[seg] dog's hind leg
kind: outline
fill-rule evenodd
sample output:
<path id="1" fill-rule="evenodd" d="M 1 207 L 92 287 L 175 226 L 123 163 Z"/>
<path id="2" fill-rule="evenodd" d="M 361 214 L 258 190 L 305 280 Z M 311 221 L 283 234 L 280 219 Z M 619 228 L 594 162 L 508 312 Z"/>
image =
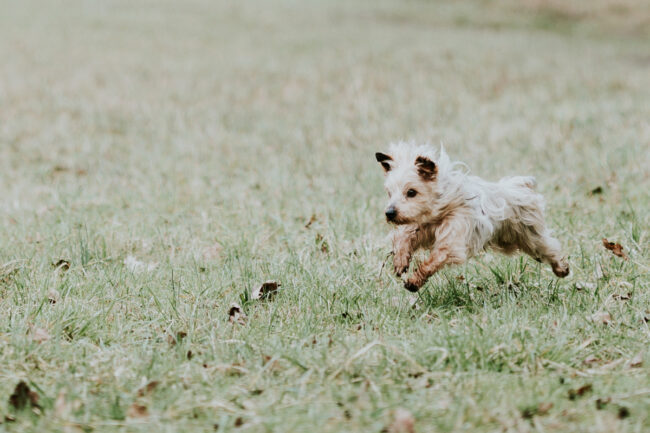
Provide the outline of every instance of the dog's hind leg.
<path id="1" fill-rule="evenodd" d="M 568 261 L 561 248 L 560 242 L 555 238 L 551 236 L 547 229 L 540 234 L 535 230 L 527 230 L 520 239 L 519 248 L 524 252 L 539 261 L 549 264 L 556 276 L 563 278 L 568 275 L 570 270 Z"/>

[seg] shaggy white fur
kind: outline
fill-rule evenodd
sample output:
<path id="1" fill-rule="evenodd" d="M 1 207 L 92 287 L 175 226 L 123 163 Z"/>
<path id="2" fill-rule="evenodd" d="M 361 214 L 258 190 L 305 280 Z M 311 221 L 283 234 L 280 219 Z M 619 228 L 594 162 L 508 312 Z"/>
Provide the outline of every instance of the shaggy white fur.
<path id="1" fill-rule="evenodd" d="M 386 175 L 385 186 L 390 199 L 385 213 L 388 221 L 396 225 L 393 237 L 395 271 L 399 276 L 408 270 L 412 253 L 419 248 L 432 249 L 431 255 L 413 274 L 405 283 L 406 288 L 412 291 L 418 290 L 434 272 L 448 264 L 460 264 L 488 247 L 506 254 L 510 254 L 521 251 L 540 261 L 550 264 L 555 274 L 561 278 L 569 274 L 569 267 L 558 240 L 552 237 L 544 222 L 544 199 L 535 189 L 535 178 L 523 176 L 507 177 L 495 182 L 488 182 L 461 169 L 465 164 L 451 161 L 442 147 L 438 154 L 432 147 L 403 142 L 390 145 L 389 154 L 377 153 L 376 158 L 382 165 Z"/>

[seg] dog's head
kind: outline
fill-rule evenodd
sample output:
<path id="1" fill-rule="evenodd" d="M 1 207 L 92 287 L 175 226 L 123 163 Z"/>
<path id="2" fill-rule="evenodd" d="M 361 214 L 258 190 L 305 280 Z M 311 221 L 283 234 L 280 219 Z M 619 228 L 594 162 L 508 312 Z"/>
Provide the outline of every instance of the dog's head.
<path id="1" fill-rule="evenodd" d="M 430 148 L 422 146 L 418 147 L 407 143 L 400 143 L 392 146 L 388 153 L 376 153 L 375 157 L 384 169 L 385 177 L 385 188 L 389 197 L 389 201 L 385 211 L 387 221 L 394 224 L 420 224 L 425 222 L 431 217 L 432 205 L 435 201 L 437 194 L 437 185 L 438 167 L 434 159 L 433 152 Z"/>

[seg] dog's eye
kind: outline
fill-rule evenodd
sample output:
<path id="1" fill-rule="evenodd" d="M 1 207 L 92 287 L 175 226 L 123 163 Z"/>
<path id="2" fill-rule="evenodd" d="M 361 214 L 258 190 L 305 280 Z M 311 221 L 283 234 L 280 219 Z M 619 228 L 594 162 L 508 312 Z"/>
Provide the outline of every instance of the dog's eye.
<path id="1" fill-rule="evenodd" d="M 417 195 L 417 191 L 413 189 L 409 189 L 407 192 L 407 197 L 412 198 L 416 196 Z"/>

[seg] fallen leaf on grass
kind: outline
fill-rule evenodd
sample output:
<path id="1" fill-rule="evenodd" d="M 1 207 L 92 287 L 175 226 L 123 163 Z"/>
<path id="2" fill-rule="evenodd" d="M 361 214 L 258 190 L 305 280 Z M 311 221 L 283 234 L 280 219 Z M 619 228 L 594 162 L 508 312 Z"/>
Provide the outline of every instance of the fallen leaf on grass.
<path id="1" fill-rule="evenodd" d="M 263 355 L 262 358 L 262 363 L 266 371 L 273 372 L 277 372 L 281 370 L 282 370 L 282 365 L 279 361 L 279 360 L 267 355 Z"/>
<path id="2" fill-rule="evenodd" d="M 641 354 L 640 353 L 637 355 L 629 361 L 628 367 L 633 368 L 637 368 L 642 366 L 643 364 L 643 358 Z"/>
<path id="3" fill-rule="evenodd" d="M 229 322 L 234 324 L 236 323 L 241 325 L 245 325 L 247 317 L 243 311 L 241 306 L 236 303 L 232 303 L 230 307 L 229 312 Z"/>
<path id="4" fill-rule="evenodd" d="M 601 323 L 607 325 L 608 325 L 612 322 L 612 318 L 610 314 L 610 313 L 602 311 L 596 313 L 591 316 L 591 320 L 595 323 Z"/>
<path id="5" fill-rule="evenodd" d="M 169 334 L 167 335 L 167 339 L 168 343 L 172 346 L 174 346 L 179 342 L 183 340 L 187 335 L 187 333 L 183 331 L 179 331 L 181 332 L 177 332 L 174 336 L 173 334 Z"/>
<path id="6" fill-rule="evenodd" d="M 251 299 L 256 300 L 261 299 L 265 299 L 270 298 L 277 293 L 278 290 L 281 285 L 280 283 L 273 281 L 268 281 L 263 283 L 259 286 L 253 289 L 251 293 Z"/>
<path id="7" fill-rule="evenodd" d="M 143 387 L 138 390 L 137 395 L 140 397 L 150 394 L 157 388 L 160 383 L 159 381 L 151 381 L 148 383 Z"/>
<path id="8" fill-rule="evenodd" d="M 139 403 L 134 402 L 129 408 L 127 411 L 127 417 L 132 418 L 144 418 L 149 416 L 148 408 L 144 405 Z"/>
<path id="9" fill-rule="evenodd" d="M 576 389 L 570 389 L 568 392 L 568 397 L 570 400 L 574 400 L 578 397 L 582 397 L 583 396 L 587 393 L 592 391 L 593 387 L 592 384 L 586 384 Z"/>
<path id="10" fill-rule="evenodd" d="M 316 214 L 312 214 L 310 218 L 307 222 L 304 227 L 307 228 L 309 228 L 315 221 L 316 223 L 317 218 Z"/>
<path id="11" fill-rule="evenodd" d="M 48 300 L 50 304 L 55 304 L 60 300 L 60 296 L 59 292 L 55 289 L 50 289 L 48 292 Z"/>
<path id="12" fill-rule="evenodd" d="M 629 291 L 627 294 L 615 294 L 612 296 L 614 300 L 626 301 L 631 299 L 632 295 Z"/>
<path id="13" fill-rule="evenodd" d="M 15 388 L 14 392 L 10 395 L 9 400 L 9 404 L 17 410 L 21 410 L 27 407 L 28 405 L 33 408 L 40 408 L 40 405 L 38 403 L 39 397 L 36 392 L 31 390 L 29 386 L 23 381 L 20 381 Z"/>
<path id="14" fill-rule="evenodd" d="M 603 245 L 607 250 L 611 250 L 613 254 L 626 260 L 628 260 L 628 258 L 626 254 L 623 250 L 623 246 L 621 244 L 609 241 L 605 238 L 602 239 Z"/>
<path id="15" fill-rule="evenodd" d="M 553 403 L 549 402 L 542 402 L 535 406 L 526 408 L 522 410 L 522 417 L 526 419 L 534 418 L 532 417 L 536 416 L 542 416 L 547 414 L 553 406 Z"/>
<path id="16" fill-rule="evenodd" d="M 0 266 L 0 282 L 4 283 L 8 283 L 12 280 L 14 275 L 21 269 L 17 261 L 11 261 Z"/>
<path id="17" fill-rule="evenodd" d="M 394 411 L 393 416 L 393 422 L 384 430 L 388 433 L 415 433 L 415 420 L 412 414 L 407 409 L 399 408 Z"/>
<path id="18" fill-rule="evenodd" d="M 244 364 L 237 362 L 230 364 L 218 364 L 211 368 L 222 373 L 228 376 L 241 376 L 249 373 L 249 370 L 242 365 Z M 204 367 L 208 367 L 204 363 Z"/>
<path id="19" fill-rule="evenodd" d="M 602 186 L 597 186 L 590 191 L 590 195 L 595 195 L 604 193 L 603 192 L 603 190 Z"/>
<path id="20" fill-rule="evenodd" d="M 602 398 L 598 398 L 596 401 L 596 406 L 597 410 L 602 410 L 605 406 L 611 402 L 611 397 L 604 397 Z"/>
<path id="21" fill-rule="evenodd" d="M 70 263 L 69 261 L 64 259 L 61 259 L 51 265 L 57 270 L 67 271 L 70 267 Z"/>
<path id="22" fill-rule="evenodd" d="M 617 417 L 620 419 L 624 419 L 630 416 L 630 412 L 629 409 L 623 406 L 620 406 L 618 410 Z"/>
<path id="23" fill-rule="evenodd" d="M 598 364 L 602 363 L 602 359 L 598 358 L 593 355 L 591 355 L 589 356 L 583 360 L 583 364 L 588 365 Z"/>
<path id="24" fill-rule="evenodd" d="M 317 233 L 315 239 L 316 244 L 321 246 L 320 247 L 320 251 L 324 253 L 328 253 L 329 251 L 329 246 L 327 242 L 324 238 L 320 233 Z"/>

